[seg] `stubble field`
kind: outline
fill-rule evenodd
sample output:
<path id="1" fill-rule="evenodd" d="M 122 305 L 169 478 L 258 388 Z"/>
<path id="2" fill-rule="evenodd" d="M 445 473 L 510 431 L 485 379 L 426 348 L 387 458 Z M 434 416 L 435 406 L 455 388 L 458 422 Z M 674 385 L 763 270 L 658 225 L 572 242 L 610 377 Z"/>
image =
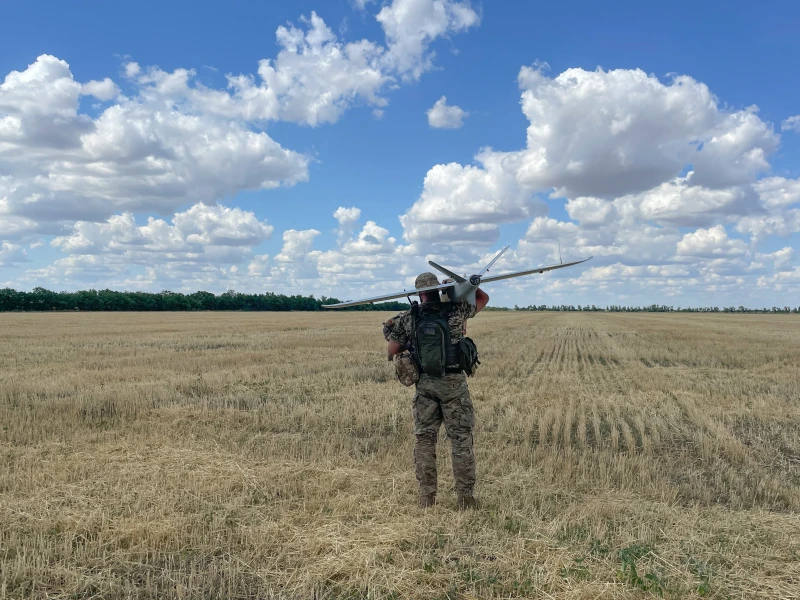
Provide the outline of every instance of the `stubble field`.
<path id="1" fill-rule="evenodd" d="M 484 362 L 470 385 L 477 416 L 478 512 L 456 512 L 447 439 L 440 437 L 440 505 L 426 512 L 417 508 L 412 459 L 411 391 L 394 380 L 379 329 L 388 313 L 124 314 L 0 314 L 0 598 L 453 598 L 637 598 L 658 595 L 675 598 L 800 598 L 800 320 L 792 316 L 559 313 L 481 313 L 469 326 Z"/>

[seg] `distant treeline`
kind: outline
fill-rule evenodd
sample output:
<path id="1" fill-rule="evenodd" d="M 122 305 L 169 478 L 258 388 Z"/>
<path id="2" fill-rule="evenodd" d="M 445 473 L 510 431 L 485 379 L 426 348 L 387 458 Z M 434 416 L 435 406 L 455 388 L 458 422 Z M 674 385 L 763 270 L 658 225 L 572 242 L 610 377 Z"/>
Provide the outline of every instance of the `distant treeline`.
<path id="1" fill-rule="evenodd" d="M 73 292 L 55 292 L 38 287 L 29 292 L 19 291 L 8 288 L 0 290 L 0 312 L 19 311 L 320 311 L 324 305 L 341 302 L 335 298 L 294 295 L 290 296 L 268 292 L 261 294 L 246 294 L 231 290 L 218 295 L 203 291 L 188 294 L 166 291 L 156 293 L 140 292 L 122 292 L 110 290 L 89 290 Z M 489 306 L 486 310 L 499 311 L 569 311 L 592 312 L 681 312 L 704 313 L 762 313 L 777 314 L 800 313 L 800 307 L 776 307 L 755 309 L 743 307 L 715 307 L 683 308 L 656 304 L 638 307 L 615 305 L 604 307 L 593 305 L 543 305 L 510 308 Z M 394 302 L 363 305 L 341 310 L 364 311 L 400 311 L 409 308 L 408 302 Z"/>
<path id="2" fill-rule="evenodd" d="M 110 290 L 89 290 L 73 292 L 55 292 L 39 287 L 28 292 L 0 288 L 0 312 L 17 311 L 319 311 L 323 305 L 339 303 L 339 299 L 333 298 L 295 295 L 289 296 L 267 292 L 262 294 L 245 294 L 231 290 L 218 295 L 203 291 L 187 294 L 165 291 L 156 293 L 138 292 L 122 292 Z M 363 305 L 342 310 L 368 311 L 372 310 L 395 311 L 408 309 L 408 304 L 401 302 L 388 302 L 372 305 Z"/>
<path id="3" fill-rule="evenodd" d="M 612 305 L 605 307 L 599 307 L 595 305 L 532 305 L 525 307 L 515 306 L 513 310 L 528 311 L 570 311 L 593 312 L 680 312 L 703 313 L 717 313 L 778 314 L 800 313 L 800 306 L 795 307 L 748 308 L 743 306 L 733 307 L 706 307 L 686 308 L 652 304 L 654 305 L 629 307 L 631 306 Z M 505 308 L 495 308 L 492 310 L 512 310 Z"/>

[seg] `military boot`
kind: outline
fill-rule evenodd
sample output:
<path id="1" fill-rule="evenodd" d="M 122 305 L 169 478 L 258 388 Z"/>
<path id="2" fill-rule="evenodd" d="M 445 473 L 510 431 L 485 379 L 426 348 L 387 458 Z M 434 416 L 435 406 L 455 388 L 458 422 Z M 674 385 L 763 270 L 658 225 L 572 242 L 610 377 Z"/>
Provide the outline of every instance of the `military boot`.
<path id="1" fill-rule="evenodd" d="M 420 494 L 419 499 L 419 504 L 420 508 L 426 508 L 433 507 L 436 502 L 436 496 L 435 492 L 430 494 Z"/>
<path id="2" fill-rule="evenodd" d="M 477 502 L 472 494 L 459 493 L 457 499 L 457 505 L 459 510 L 477 509 Z"/>

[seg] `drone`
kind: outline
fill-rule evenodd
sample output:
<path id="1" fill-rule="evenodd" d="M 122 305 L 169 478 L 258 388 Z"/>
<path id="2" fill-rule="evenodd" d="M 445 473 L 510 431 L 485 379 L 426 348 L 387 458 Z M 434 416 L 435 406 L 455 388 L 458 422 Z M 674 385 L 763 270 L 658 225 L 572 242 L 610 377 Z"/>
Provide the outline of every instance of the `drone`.
<path id="1" fill-rule="evenodd" d="M 578 261 L 547 266 L 543 266 L 523 271 L 487 277 L 483 277 L 500 257 L 507 251 L 510 246 L 505 246 L 479 273 L 468 276 L 462 276 L 432 261 L 427 261 L 430 266 L 447 276 L 445 282 L 437 285 L 370 298 L 327 305 L 322 305 L 327 309 L 336 309 L 406 297 L 410 298 L 411 294 L 439 291 L 445 296 L 444 300 L 455 302 L 467 301 L 474 306 L 476 302 L 476 291 L 480 285 L 497 281 L 533 274 L 541 274 L 545 272 L 577 265 L 589 260 L 593 257 Z"/>

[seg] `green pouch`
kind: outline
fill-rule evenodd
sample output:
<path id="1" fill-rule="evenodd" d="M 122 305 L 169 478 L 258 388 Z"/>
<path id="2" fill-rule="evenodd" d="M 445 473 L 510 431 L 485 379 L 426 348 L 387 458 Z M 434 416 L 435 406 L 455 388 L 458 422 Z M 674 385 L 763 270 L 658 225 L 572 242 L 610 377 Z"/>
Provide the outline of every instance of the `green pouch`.
<path id="1" fill-rule="evenodd" d="M 464 337 L 458 344 L 459 367 L 469 376 L 473 376 L 475 373 L 480 362 L 476 345 L 472 339 L 468 337 Z"/>

